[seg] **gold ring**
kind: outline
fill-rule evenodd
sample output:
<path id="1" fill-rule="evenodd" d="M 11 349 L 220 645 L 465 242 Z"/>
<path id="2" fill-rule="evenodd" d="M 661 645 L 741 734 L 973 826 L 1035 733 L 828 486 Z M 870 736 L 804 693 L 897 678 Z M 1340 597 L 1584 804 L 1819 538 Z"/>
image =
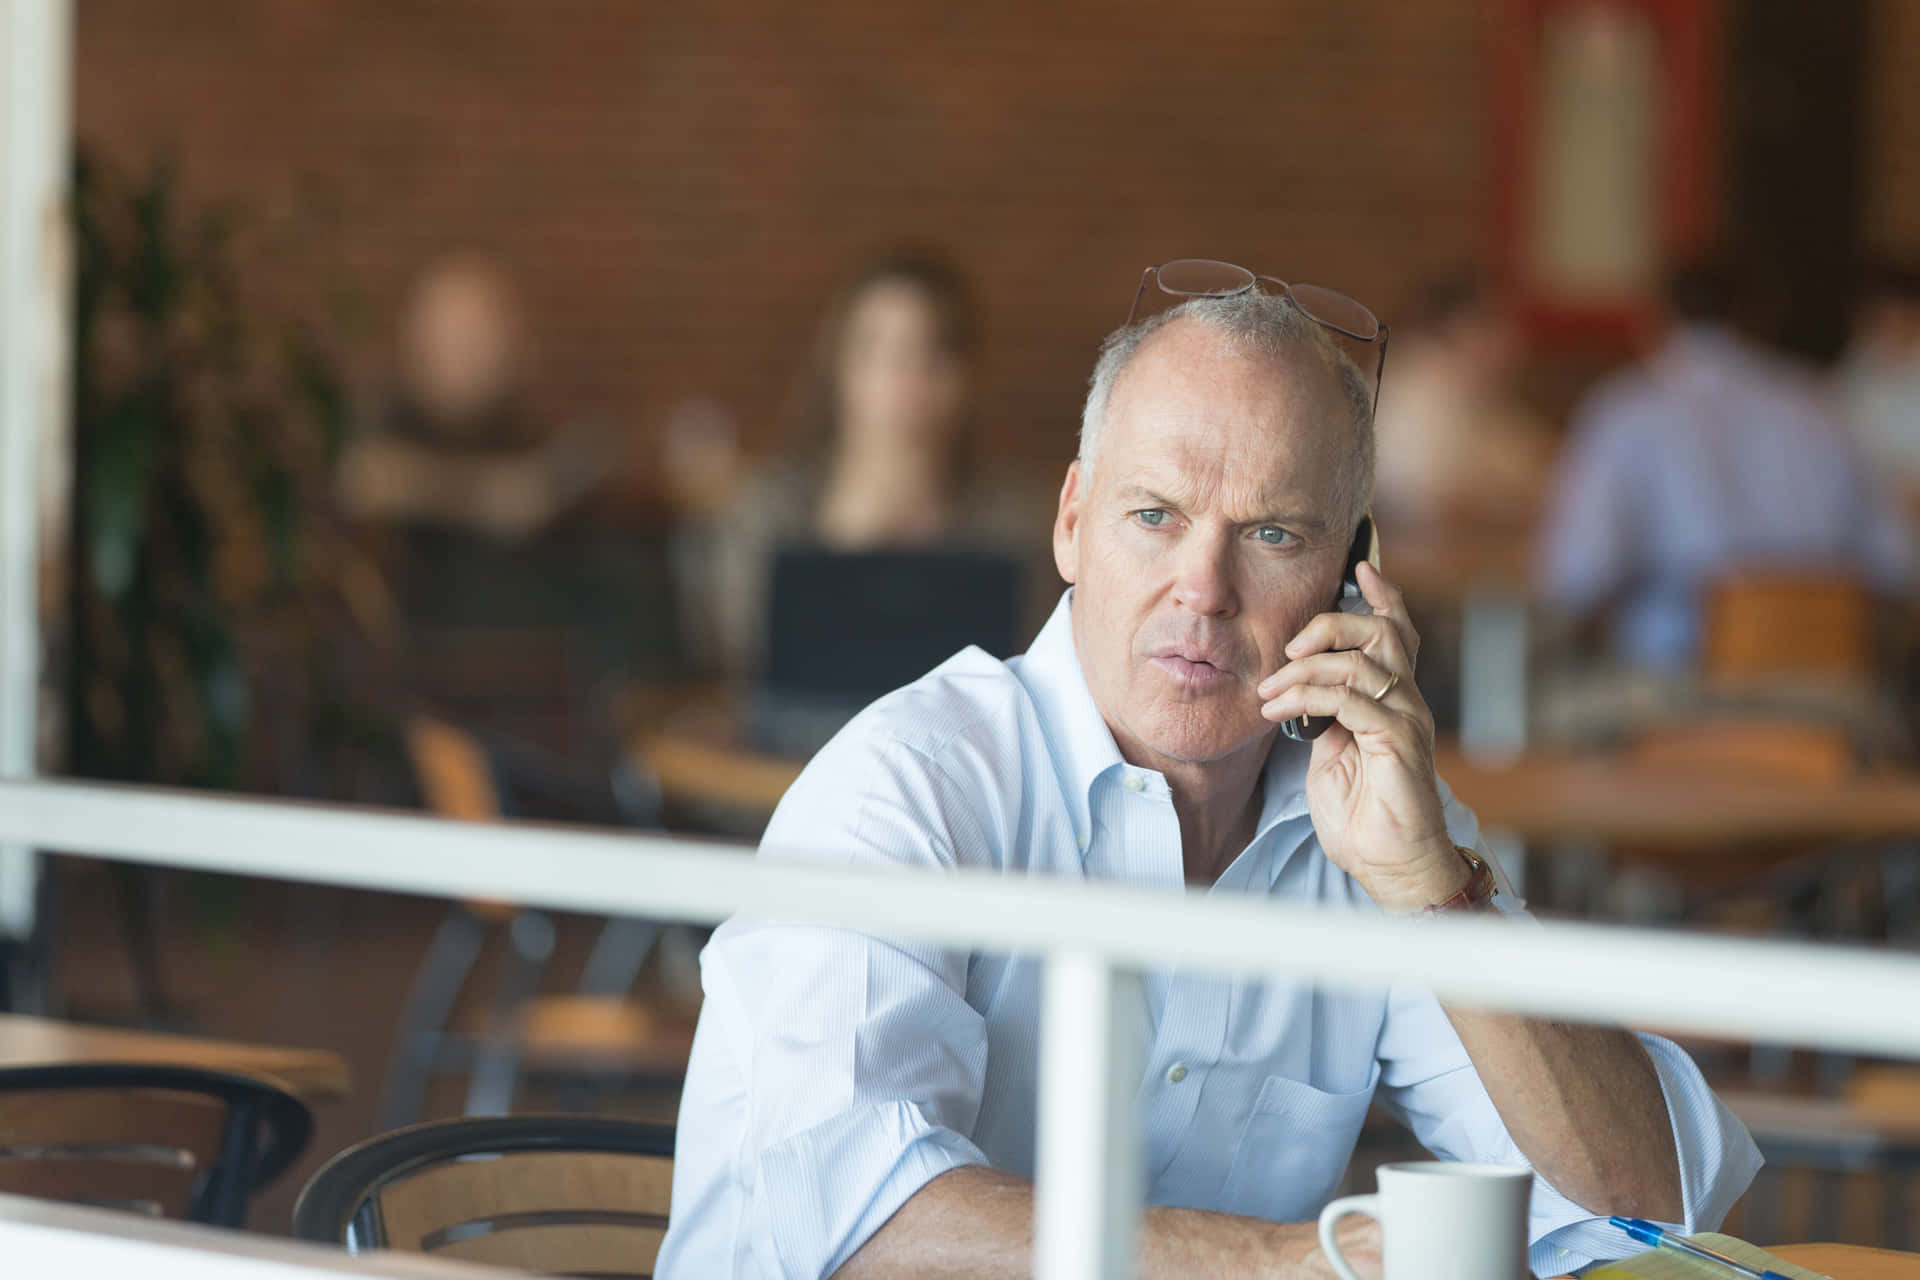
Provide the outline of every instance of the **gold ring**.
<path id="1" fill-rule="evenodd" d="M 1400 677 L 1397 672 L 1391 672 L 1387 682 L 1372 698 L 1376 703 L 1381 702 L 1398 684 Z"/>

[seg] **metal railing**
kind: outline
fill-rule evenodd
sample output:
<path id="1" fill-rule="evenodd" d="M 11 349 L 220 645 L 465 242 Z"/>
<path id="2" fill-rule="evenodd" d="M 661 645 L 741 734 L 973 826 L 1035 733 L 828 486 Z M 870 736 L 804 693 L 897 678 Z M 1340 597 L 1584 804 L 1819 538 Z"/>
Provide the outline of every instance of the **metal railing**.
<path id="1" fill-rule="evenodd" d="M 711 922 L 735 913 L 844 928 L 954 948 L 1048 956 L 1039 1109 L 1037 1264 L 1051 1280 L 1082 1280 L 1128 1274 L 1139 1205 L 1136 1024 L 1115 1014 L 1140 970 L 1176 966 L 1242 976 L 1284 975 L 1336 988 L 1418 980 L 1446 1001 L 1574 1020 L 1647 1024 L 1866 1053 L 1920 1058 L 1920 956 L 1861 947 L 1756 941 L 1571 923 L 1527 924 L 1488 918 L 1407 920 L 1251 898 L 1236 900 L 1129 886 L 971 872 L 890 871 L 743 857 L 740 844 L 593 828 L 453 822 L 414 814 L 66 781 L 0 781 L 0 840 L 164 865 L 423 894 L 507 900 L 555 909 Z"/>

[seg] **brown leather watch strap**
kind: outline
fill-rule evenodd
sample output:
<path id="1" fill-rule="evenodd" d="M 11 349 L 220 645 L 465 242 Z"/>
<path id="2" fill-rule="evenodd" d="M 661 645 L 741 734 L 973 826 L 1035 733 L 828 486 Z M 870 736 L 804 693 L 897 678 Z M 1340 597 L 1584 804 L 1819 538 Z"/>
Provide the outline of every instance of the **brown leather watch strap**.
<path id="1" fill-rule="evenodd" d="M 1458 911 L 1476 911 L 1486 909 L 1497 890 L 1497 882 L 1491 865 L 1474 850 L 1456 845 L 1457 850 L 1468 865 L 1472 874 L 1467 884 L 1446 899 L 1425 908 L 1427 915 Z"/>

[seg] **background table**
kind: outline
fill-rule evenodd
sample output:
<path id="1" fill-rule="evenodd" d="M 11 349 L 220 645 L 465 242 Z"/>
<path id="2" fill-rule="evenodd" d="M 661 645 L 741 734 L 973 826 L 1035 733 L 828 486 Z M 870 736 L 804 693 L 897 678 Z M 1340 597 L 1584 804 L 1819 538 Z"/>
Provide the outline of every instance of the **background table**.
<path id="1" fill-rule="evenodd" d="M 1840 1280 L 1920 1280 L 1920 1255 L 1858 1246 L 1815 1243 L 1772 1247 L 1769 1251 L 1782 1259 Z"/>
<path id="2" fill-rule="evenodd" d="M 347 1095 L 351 1084 L 349 1066 L 342 1056 L 327 1050 L 248 1044 L 177 1035 L 97 1027 L 18 1015 L 0 1014 L 0 1067 L 61 1066 L 85 1063 L 139 1063 L 188 1066 L 270 1078 L 307 1101 L 334 1099 Z"/>
<path id="3" fill-rule="evenodd" d="M 1706 849 L 1752 843 L 1872 841 L 1920 835 L 1920 772 L 1866 773 L 1833 780 L 1768 776 L 1741 777 L 1722 769 L 1656 768 L 1615 756 L 1529 753 L 1502 767 L 1476 763 L 1451 745 L 1442 745 L 1437 762 L 1441 776 L 1486 827 L 1497 828 L 1527 842 L 1590 838 L 1607 843 Z M 804 763 L 747 749 L 721 735 L 655 733 L 635 742 L 635 755 L 655 776 L 670 802 L 727 806 L 763 815 L 769 814 Z"/>

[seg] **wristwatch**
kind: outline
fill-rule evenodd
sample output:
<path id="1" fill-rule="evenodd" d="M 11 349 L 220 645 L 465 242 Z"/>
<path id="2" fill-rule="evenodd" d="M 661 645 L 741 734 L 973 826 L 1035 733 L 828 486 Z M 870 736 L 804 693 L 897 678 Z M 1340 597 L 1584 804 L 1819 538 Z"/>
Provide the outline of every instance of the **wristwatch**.
<path id="1" fill-rule="evenodd" d="M 1456 845 L 1456 849 L 1472 872 L 1466 885 L 1447 898 L 1425 908 L 1425 914 L 1437 914 L 1458 911 L 1477 911 L 1486 909 L 1497 890 L 1497 884 L 1492 866 L 1473 849 Z"/>

